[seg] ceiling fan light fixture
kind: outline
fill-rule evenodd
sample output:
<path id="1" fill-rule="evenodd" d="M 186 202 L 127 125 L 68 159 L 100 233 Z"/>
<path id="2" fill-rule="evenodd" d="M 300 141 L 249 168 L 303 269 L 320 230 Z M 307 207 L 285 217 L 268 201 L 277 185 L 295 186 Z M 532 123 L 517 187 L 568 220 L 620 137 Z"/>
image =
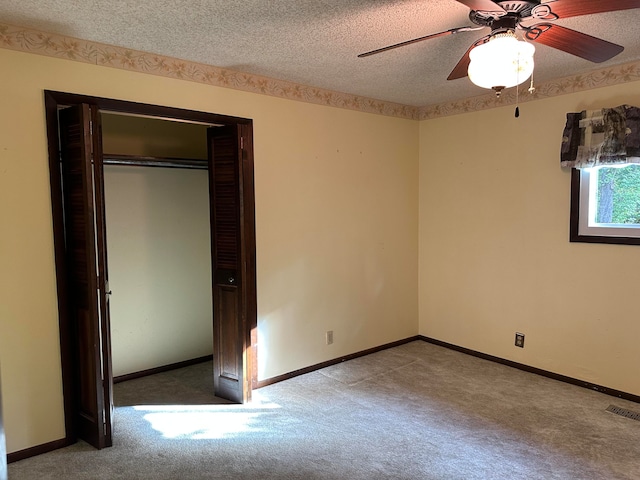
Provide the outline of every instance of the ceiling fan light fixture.
<path id="1" fill-rule="evenodd" d="M 489 41 L 474 48 L 469 53 L 470 63 L 468 69 L 468 76 L 473 83 L 481 87 L 494 90 L 499 94 L 502 89 L 511 87 L 521 84 L 531 77 L 534 69 L 534 63 L 533 56 L 536 48 L 531 44 L 517 39 L 514 31 L 510 31 L 493 35 Z"/>

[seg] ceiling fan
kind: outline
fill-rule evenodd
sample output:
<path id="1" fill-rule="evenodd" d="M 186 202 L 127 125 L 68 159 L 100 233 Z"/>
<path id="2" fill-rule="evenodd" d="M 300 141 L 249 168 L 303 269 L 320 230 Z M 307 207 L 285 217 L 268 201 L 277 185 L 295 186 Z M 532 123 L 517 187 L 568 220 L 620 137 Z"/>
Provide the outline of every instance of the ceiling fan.
<path id="1" fill-rule="evenodd" d="M 471 45 L 448 76 L 447 80 L 455 80 L 469 75 L 474 83 L 477 83 L 469 70 L 475 48 L 489 43 L 500 38 L 508 37 L 514 41 L 516 30 L 522 31 L 525 40 L 549 46 L 593 62 L 599 63 L 610 59 L 623 51 L 624 47 L 550 22 L 564 18 L 637 8 L 640 8 L 640 0 L 551 0 L 544 3 L 538 0 L 513 1 L 509 0 L 455 0 L 470 8 L 469 19 L 478 26 L 464 26 L 398 43 L 361 54 L 357 57 L 365 57 L 430 39 L 465 32 L 480 30 L 487 27 L 491 28 L 491 32 Z M 533 71 L 533 49 L 530 45 L 530 72 L 523 72 L 522 65 L 517 65 L 521 78 L 512 85 L 503 85 L 483 86 L 494 89 L 499 94 L 503 88 L 516 85 L 527 79 Z M 538 22 L 531 25 L 526 25 L 529 21 Z"/>

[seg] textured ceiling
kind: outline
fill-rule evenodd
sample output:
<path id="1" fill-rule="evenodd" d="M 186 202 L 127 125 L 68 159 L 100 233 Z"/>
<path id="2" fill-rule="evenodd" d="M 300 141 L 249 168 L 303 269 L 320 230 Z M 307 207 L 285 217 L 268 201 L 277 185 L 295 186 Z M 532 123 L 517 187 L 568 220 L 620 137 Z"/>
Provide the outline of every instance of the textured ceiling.
<path id="1" fill-rule="evenodd" d="M 425 106 L 481 95 L 488 92 L 473 85 L 467 78 L 447 82 L 446 77 L 472 42 L 488 33 L 488 29 L 438 38 L 362 59 L 356 58 L 359 53 L 421 36 L 471 24 L 468 18 L 469 8 L 454 0 L 124 0 L 3 0 L 0 4 L 0 21 L 11 24 L 113 45 L 135 49 L 346 93 L 414 106 Z M 596 69 L 640 60 L 640 9 L 557 20 L 558 24 L 622 45 L 626 50 L 607 62 L 598 65 L 537 43 L 535 80 L 540 82 Z"/>

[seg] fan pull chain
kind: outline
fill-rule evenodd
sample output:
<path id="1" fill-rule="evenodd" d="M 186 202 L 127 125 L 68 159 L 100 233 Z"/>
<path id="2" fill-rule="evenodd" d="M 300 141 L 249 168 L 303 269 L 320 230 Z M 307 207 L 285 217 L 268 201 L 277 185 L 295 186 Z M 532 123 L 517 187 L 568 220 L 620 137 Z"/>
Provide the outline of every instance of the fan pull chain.
<path id="1" fill-rule="evenodd" d="M 520 114 L 519 109 L 519 75 L 520 71 L 519 58 L 519 54 L 518 56 L 518 63 L 516 73 L 516 81 L 517 79 L 516 88 L 516 101 L 515 114 L 515 118 L 519 118 Z"/>
<path id="2" fill-rule="evenodd" d="M 519 103 L 519 86 L 516 86 L 516 103 L 515 114 L 515 118 L 518 118 L 520 114 L 518 105 Z M 536 89 L 535 90 L 534 84 L 533 75 L 532 73 L 531 78 L 530 87 L 528 88 L 528 92 L 532 95 L 534 94 Z"/>

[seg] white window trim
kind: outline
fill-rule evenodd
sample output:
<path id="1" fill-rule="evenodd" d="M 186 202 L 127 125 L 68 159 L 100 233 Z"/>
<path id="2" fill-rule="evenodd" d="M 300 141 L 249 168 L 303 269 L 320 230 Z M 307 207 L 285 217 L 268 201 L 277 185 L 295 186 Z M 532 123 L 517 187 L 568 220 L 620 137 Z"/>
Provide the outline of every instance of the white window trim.
<path id="1" fill-rule="evenodd" d="M 596 176 L 591 175 L 591 169 L 579 169 L 580 179 L 579 217 L 578 222 L 578 235 L 583 236 L 613 237 L 624 238 L 640 238 L 640 225 L 613 224 L 595 223 L 595 211 L 590 211 L 589 204 L 595 204 L 595 196 L 596 192 L 595 183 Z"/>

